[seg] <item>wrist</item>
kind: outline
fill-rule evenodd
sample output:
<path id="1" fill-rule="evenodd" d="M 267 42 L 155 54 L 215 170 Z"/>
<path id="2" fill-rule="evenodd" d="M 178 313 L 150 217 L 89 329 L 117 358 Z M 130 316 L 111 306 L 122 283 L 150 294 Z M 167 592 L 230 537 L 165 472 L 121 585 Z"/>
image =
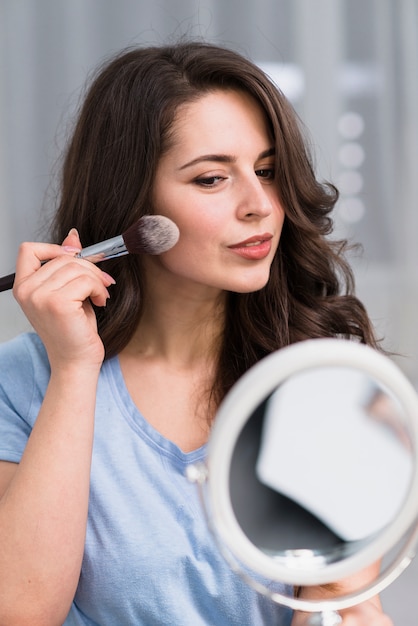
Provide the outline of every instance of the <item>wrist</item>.
<path id="1" fill-rule="evenodd" d="M 51 371 L 50 380 L 55 383 L 82 389 L 86 387 L 94 389 L 100 373 L 102 362 L 70 361 L 55 363 L 50 361 Z"/>

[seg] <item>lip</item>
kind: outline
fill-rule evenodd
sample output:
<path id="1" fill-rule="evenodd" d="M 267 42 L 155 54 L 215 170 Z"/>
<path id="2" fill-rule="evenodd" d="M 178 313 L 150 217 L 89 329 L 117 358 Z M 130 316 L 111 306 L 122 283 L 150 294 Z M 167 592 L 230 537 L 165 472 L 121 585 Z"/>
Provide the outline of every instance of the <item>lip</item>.
<path id="1" fill-rule="evenodd" d="M 271 248 L 273 235 L 269 233 L 263 233 L 265 234 L 255 235 L 236 244 L 229 246 L 229 249 L 243 258 L 250 260 L 259 260 L 263 259 L 269 255 Z"/>

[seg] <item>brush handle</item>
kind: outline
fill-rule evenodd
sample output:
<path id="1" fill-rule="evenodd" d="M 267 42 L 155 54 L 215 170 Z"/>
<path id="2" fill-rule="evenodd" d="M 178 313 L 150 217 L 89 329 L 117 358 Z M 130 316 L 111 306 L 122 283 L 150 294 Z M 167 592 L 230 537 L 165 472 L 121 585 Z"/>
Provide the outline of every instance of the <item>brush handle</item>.
<path id="1" fill-rule="evenodd" d="M 15 277 L 15 273 L 13 273 L 6 276 L 0 278 L 0 292 L 1 292 L 12 289 L 14 282 Z"/>
<path id="2" fill-rule="evenodd" d="M 96 263 L 112 258 L 115 258 L 129 253 L 127 249 L 122 235 L 120 235 L 97 244 L 92 245 L 82 249 L 76 256 L 78 258 L 82 258 L 90 261 Z M 6 276 L 0 278 L 0 292 L 12 289 L 15 278 L 15 272 Z"/>
<path id="3" fill-rule="evenodd" d="M 83 248 L 75 257 L 86 259 L 94 263 L 128 254 L 129 253 L 126 247 L 122 234 L 99 243 Z"/>

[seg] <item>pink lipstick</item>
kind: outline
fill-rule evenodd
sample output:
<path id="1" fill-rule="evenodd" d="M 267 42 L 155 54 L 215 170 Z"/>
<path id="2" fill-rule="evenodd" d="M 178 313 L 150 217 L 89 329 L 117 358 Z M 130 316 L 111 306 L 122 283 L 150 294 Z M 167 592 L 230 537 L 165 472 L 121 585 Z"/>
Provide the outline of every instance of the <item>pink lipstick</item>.
<path id="1" fill-rule="evenodd" d="M 249 260 L 260 260 L 266 258 L 270 252 L 271 246 L 272 235 L 268 233 L 260 235 L 256 235 L 236 244 L 229 246 L 229 249 L 243 258 Z"/>

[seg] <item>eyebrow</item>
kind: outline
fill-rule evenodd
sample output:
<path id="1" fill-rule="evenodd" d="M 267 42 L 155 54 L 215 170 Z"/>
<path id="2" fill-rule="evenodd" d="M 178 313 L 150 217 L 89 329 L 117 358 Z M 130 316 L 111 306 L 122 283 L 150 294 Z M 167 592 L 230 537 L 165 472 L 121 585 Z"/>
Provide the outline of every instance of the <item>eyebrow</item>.
<path id="1" fill-rule="evenodd" d="M 237 157 L 233 155 L 221 154 L 209 154 L 200 156 L 185 164 L 180 167 L 179 170 L 183 170 L 187 168 L 203 162 L 233 163 L 237 160 Z M 274 147 L 272 147 L 262 152 L 258 155 L 257 160 L 259 160 L 267 157 L 274 156 L 276 151 Z"/>

